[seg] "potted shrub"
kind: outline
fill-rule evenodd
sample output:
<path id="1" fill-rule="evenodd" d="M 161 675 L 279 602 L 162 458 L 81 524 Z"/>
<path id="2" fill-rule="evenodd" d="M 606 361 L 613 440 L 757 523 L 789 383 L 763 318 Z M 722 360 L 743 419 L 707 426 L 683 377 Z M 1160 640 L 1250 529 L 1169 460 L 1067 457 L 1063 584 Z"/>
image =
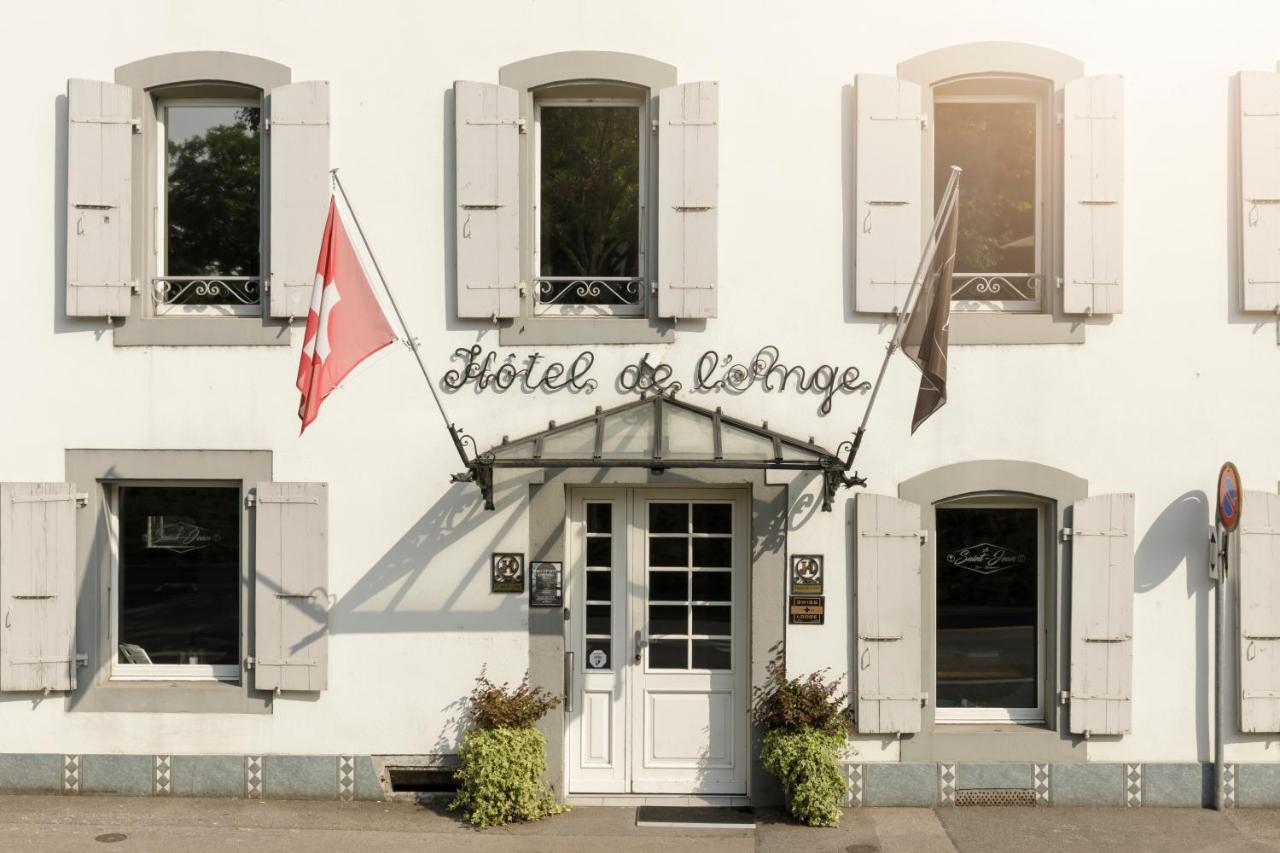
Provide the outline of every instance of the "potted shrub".
<path id="1" fill-rule="evenodd" d="M 792 679 L 787 679 L 784 661 L 776 657 L 767 667 L 768 677 L 764 685 L 754 689 L 752 720 L 765 729 L 762 758 L 764 767 L 782 782 L 789 814 L 809 826 L 838 826 L 846 787 L 839 765 L 839 757 L 851 720 L 851 712 L 846 704 L 848 693 L 840 691 L 840 679 L 826 682 L 827 669 Z"/>
<path id="2" fill-rule="evenodd" d="M 460 766 L 454 775 L 460 787 L 449 808 L 461 809 L 465 820 L 477 826 L 495 826 L 517 821 L 530 821 L 565 811 L 541 777 L 546 769 L 545 737 L 535 728 L 536 722 L 559 703 L 560 699 L 543 690 L 530 687 L 526 678 L 515 689 L 506 684 L 496 685 L 481 674 L 470 697 L 468 713 L 469 726 L 460 755 Z"/>

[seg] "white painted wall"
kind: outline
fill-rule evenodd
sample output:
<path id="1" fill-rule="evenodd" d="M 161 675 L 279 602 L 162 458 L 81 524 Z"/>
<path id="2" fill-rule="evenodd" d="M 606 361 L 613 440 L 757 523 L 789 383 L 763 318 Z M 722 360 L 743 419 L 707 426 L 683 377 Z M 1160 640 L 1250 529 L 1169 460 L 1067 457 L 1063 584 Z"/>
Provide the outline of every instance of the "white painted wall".
<path id="1" fill-rule="evenodd" d="M 1133 735 L 1089 746 L 1092 760 L 1193 760 L 1211 755 L 1207 716 L 1210 597 L 1202 533 L 1218 465 L 1232 457 L 1250 488 L 1272 488 L 1279 477 L 1276 321 L 1232 313 L 1229 281 L 1228 78 L 1243 68 L 1272 69 L 1280 55 L 1280 5 L 1265 0 L 1233 4 L 1112 2 L 1036 3 L 971 0 L 962 9 L 937 2 L 776 4 L 731 2 L 360 3 L 229 0 L 214 7 L 137 1 L 124 17 L 110 4 L 66 1 L 9 8 L 0 41 L 0 73 L 10 84 L 1 226 L 6 269 L 0 324 L 0 361 L 5 367 L 0 427 L 0 480 L 61 480 L 65 447 L 264 448 L 274 451 L 276 477 L 331 483 L 333 617 L 330 689 L 318 702 L 278 699 L 271 717 L 65 713 L 63 699 L 0 698 L 0 751 L 414 753 L 451 748 L 456 705 L 483 663 L 499 678 L 519 679 L 527 660 L 527 613 L 519 597 L 488 595 L 488 555 L 493 549 L 527 550 L 527 522 L 510 492 L 495 514 L 481 511 L 476 490 L 446 482 L 458 466 L 409 354 L 398 346 L 381 352 L 333 395 L 304 439 L 296 435 L 296 347 L 285 349 L 116 349 L 100 323 L 69 321 L 56 313 L 59 100 L 69 76 L 111 80 L 115 66 L 169 51 L 220 49 L 257 55 L 292 66 L 294 79 L 332 82 L 333 157 L 438 378 L 456 346 L 497 346 L 495 329 L 446 316 L 447 175 L 445 94 L 455 79 L 496 80 L 499 65 L 569 48 L 639 53 L 677 65 L 681 79 L 721 81 L 720 316 L 661 352 L 686 378 L 698 354 L 713 347 L 743 359 L 765 342 L 779 345 L 786 363 L 876 366 L 888 330 L 846 315 L 849 224 L 842 220 L 842 172 L 851 167 L 846 88 L 858 72 L 893 73 L 899 61 L 948 44 L 988 40 L 1032 41 L 1081 58 L 1088 72 L 1126 75 L 1126 312 L 1108 325 L 1090 326 L 1084 346 L 961 348 L 951 354 L 950 403 L 913 438 L 907 430 L 917 376 L 905 360 L 895 362 L 858 464 L 874 489 L 894 494 L 900 479 L 955 461 L 998 457 L 1039 461 L 1089 479 L 1090 492 L 1135 491 L 1138 535 Z M 617 402 L 612 374 L 653 347 L 596 347 L 600 389 L 589 395 L 448 395 L 450 414 L 484 445 Z M 789 633 L 793 667 L 847 667 L 848 493 L 829 516 L 800 507 L 789 548 L 828 555 L 828 624 Z M 837 398 L 831 417 L 816 417 L 817 398 L 752 393 L 693 397 L 834 447 L 857 423 L 865 398 Z M 1274 759 L 1274 743 L 1231 736 L 1230 761 Z M 896 756 L 875 740 L 862 745 L 869 758 Z"/>

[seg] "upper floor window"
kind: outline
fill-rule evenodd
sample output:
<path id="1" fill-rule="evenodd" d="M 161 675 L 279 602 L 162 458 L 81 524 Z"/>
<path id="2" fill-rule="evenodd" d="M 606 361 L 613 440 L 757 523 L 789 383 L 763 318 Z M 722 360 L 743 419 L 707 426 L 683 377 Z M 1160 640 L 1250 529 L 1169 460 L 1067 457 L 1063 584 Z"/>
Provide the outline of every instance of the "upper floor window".
<path id="1" fill-rule="evenodd" d="M 156 204 L 158 222 L 156 275 L 153 279 L 154 310 L 158 316 L 178 313 L 238 316 L 261 314 L 262 114 L 261 99 L 247 90 L 241 98 L 206 99 L 166 98 L 156 100 L 157 140 L 162 147 L 156 158 L 161 167 Z"/>
<path id="2" fill-rule="evenodd" d="M 537 218 L 535 310 L 537 314 L 579 314 L 644 316 L 649 296 L 645 283 L 644 212 L 646 208 L 647 100 L 638 89 L 599 87 L 600 93 L 574 95 L 575 87 L 552 87 L 535 97 L 537 164 Z"/>
<path id="3" fill-rule="evenodd" d="M 1042 213 L 1045 186 L 1043 149 L 1044 87 L 1032 81 L 991 78 L 963 81 L 935 87 L 933 103 L 934 124 L 933 209 L 940 203 L 951 165 L 963 168 L 956 266 L 952 292 L 953 310 L 1041 311 L 1044 295 Z"/>
<path id="4" fill-rule="evenodd" d="M 677 85 L 674 67 L 638 56 L 604 52 L 567 52 L 531 58 L 501 68 L 498 84 L 458 81 L 454 88 L 456 179 L 456 313 L 460 317 L 495 322 L 502 344 L 566 344 L 663 342 L 673 340 L 677 321 L 715 317 L 717 298 L 718 142 L 718 85 L 710 82 Z"/>

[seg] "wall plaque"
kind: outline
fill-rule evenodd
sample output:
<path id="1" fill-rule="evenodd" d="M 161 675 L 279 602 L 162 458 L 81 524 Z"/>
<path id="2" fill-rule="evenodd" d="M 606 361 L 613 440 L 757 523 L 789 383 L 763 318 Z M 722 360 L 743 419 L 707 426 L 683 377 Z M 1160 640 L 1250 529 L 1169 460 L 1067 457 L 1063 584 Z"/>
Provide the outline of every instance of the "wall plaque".
<path id="1" fill-rule="evenodd" d="M 563 607 L 563 571 L 561 562 L 535 561 L 530 564 L 530 598 L 529 602 L 531 607 Z"/>
<path id="2" fill-rule="evenodd" d="M 523 593 L 525 588 L 524 555 L 516 553 L 493 553 L 491 559 L 491 593 Z"/>
<path id="3" fill-rule="evenodd" d="M 791 571 L 790 575 L 791 595 L 822 595 L 824 591 L 824 560 L 822 555 L 792 555 L 790 563 Z"/>
<path id="4" fill-rule="evenodd" d="M 789 623 L 795 625 L 824 625 L 825 605 L 825 596 L 792 596 L 790 600 L 789 615 Z"/>

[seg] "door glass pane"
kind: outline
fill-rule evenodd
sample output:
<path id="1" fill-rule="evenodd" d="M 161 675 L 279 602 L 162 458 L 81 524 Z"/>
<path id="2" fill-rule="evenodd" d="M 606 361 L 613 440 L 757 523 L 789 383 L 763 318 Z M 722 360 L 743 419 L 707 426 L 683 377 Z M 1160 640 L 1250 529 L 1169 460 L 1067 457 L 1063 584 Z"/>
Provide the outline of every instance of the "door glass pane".
<path id="1" fill-rule="evenodd" d="M 728 534 L 732 532 L 732 504 L 716 504 L 699 503 L 692 506 L 692 513 L 693 533 L 715 533 Z"/>
<path id="2" fill-rule="evenodd" d="M 588 571 L 587 576 L 587 600 L 611 601 L 611 573 L 606 571 Z"/>
<path id="3" fill-rule="evenodd" d="M 240 492 L 238 487 L 152 487 L 127 486 L 119 488 L 119 556 L 118 625 L 119 663 L 238 665 L 240 658 Z"/>
<path id="4" fill-rule="evenodd" d="M 650 549 L 650 565 L 654 566 L 671 567 L 679 566 L 684 567 L 689 565 L 688 544 L 688 539 L 681 537 L 651 537 L 649 541 Z"/>
<path id="5" fill-rule="evenodd" d="M 730 572 L 695 572 L 693 576 L 693 600 L 702 601 L 731 601 L 732 578 Z"/>
<path id="6" fill-rule="evenodd" d="M 732 564 L 732 542 L 730 538 L 697 538 L 693 540 L 693 565 L 697 567 L 718 568 L 729 568 Z"/>
<path id="7" fill-rule="evenodd" d="M 688 505 L 683 503 L 659 503 L 655 502 L 649 504 L 649 533 L 688 533 Z"/>
<path id="8" fill-rule="evenodd" d="M 588 503 L 586 507 L 587 523 L 587 532 L 607 534 L 612 533 L 612 511 L 613 505 L 609 503 Z"/>
<path id="9" fill-rule="evenodd" d="M 592 537 L 587 539 L 586 553 L 587 565 L 593 567 L 609 567 L 611 563 L 611 556 L 612 548 L 611 537 L 604 536 L 602 537 Z"/>
<path id="10" fill-rule="evenodd" d="M 688 635 L 688 613 L 686 605 L 649 605 L 649 631 L 651 635 Z"/>
<path id="11" fill-rule="evenodd" d="M 611 605 L 596 605 L 587 605 L 586 624 L 586 633 L 590 635 L 601 635 L 608 636 L 611 632 Z"/>
<path id="12" fill-rule="evenodd" d="M 957 506 L 937 508 L 937 698 L 939 707 L 1033 708 L 1037 706 L 1038 647 L 1039 513 L 1035 508 L 986 508 Z"/>
<path id="13" fill-rule="evenodd" d="M 693 634 L 728 636 L 731 632 L 731 608 L 726 606 L 693 606 Z"/>
<path id="14" fill-rule="evenodd" d="M 698 639 L 692 641 L 693 652 L 692 667 L 696 669 L 731 669 L 731 641 L 727 639 Z"/>
<path id="15" fill-rule="evenodd" d="M 652 571 L 649 574 L 649 598 L 653 601 L 678 601 L 683 602 L 688 600 L 688 572 Z"/>
<path id="16" fill-rule="evenodd" d="M 585 641 L 586 655 L 584 662 L 585 667 L 590 670 L 596 670 L 611 669 L 613 664 L 611 657 L 611 641 L 606 638 L 592 638 Z"/>
<path id="17" fill-rule="evenodd" d="M 688 669 L 688 640 L 679 640 L 651 640 L 648 647 L 649 657 L 649 668 L 654 669 Z"/>

